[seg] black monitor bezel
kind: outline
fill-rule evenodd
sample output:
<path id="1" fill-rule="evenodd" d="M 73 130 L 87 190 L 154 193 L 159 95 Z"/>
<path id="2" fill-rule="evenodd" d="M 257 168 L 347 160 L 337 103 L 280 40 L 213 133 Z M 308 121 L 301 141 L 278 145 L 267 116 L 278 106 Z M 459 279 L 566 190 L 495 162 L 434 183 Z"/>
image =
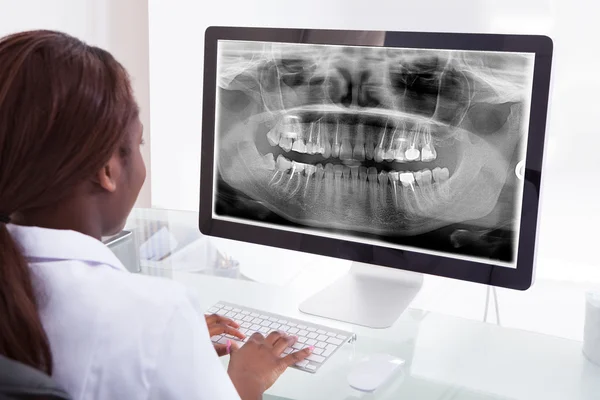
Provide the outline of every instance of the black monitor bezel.
<path id="1" fill-rule="evenodd" d="M 512 268 L 403 250 L 319 236 L 226 221 L 213 218 L 213 195 L 215 108 L 217 82 L 217 49 L 219 40 L 237 40 L 293 43 L 291 37 L 304 38 L 296 43 L 339 45 L 339 36 L 353 31 L 310 29 L 311 33 L 317 33 L 318 41 L 306 39 L 305 29 L 212 26 L 205 31 L 202 139 L 200 187 L 199 229 L 203 234 L 218 237 L 366 263 L 484 284 L 520 290 L 528 289 L 533 281 L 539 214 L 540 187 L 545 140 L 553 45 L 552 40 L 548 36 L 465 33 L 404 32 L 386 31 L 384 47 L 424 48 L 519 52 L 535 53 L 535 59 L 523 193 L 518 249 L 517 268 Z M 362 45 L 345 39 L 344 45 Z M 327 33 L 332 33 L 332 39 L 327 39 Z"/>

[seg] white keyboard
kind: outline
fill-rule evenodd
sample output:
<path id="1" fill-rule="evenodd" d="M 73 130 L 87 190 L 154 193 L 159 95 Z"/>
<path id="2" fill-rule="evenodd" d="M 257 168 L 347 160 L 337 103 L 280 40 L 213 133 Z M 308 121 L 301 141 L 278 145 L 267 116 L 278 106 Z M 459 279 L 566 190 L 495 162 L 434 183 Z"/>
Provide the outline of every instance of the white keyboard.
<path id="1" fill-rule="evenodd" d="M 314 346 L 312 354 L 306 359 L 292 367 L 308 372 L 315 373 L 343 344 L 356 340 L 356 334 L 323 326 L 300 320 L 292 319 L 287 317 L 226 302 L 220 302 L 208 309 L 207 313 L 220 315 L 234 320 L 241 326 L 240 331 L 247 336 L 244 342 L 230 335 L 218 335 L 211 337 L 212 342 L 226 344 L 228 340 L 236 341 L 240 347 L 257 331 L 266 337 L 271 331 L 280 331 L 299 338 L 292 347 L 288 347 L 284 352 L 283 356 L 310 346 Z"/>

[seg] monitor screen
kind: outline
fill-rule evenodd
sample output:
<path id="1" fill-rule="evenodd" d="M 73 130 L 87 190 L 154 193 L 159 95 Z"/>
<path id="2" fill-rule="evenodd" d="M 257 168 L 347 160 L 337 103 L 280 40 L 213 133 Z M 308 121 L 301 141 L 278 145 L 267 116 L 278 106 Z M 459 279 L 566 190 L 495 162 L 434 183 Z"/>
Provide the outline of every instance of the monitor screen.
<path id="1" fill-rule="evenodd" d="M 217 40 L 212 219 L 405 250 L 511 268 L 516 268 L 533 76 L 535 53 L 450 49 L 308 44 L 242 40 Z"/>

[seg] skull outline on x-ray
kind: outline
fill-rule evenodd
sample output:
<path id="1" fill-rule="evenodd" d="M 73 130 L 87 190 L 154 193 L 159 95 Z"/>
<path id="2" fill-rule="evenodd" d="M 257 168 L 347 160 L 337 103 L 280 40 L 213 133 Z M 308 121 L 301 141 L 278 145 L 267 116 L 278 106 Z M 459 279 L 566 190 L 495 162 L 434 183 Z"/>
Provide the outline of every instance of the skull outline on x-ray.
<path id="1" fill-rule="evenodd" d="M 252 49 L 247 42 L 220 43 L 218 79 L 218 171 L 223 180 L 286 219 L 309 226 L 369 232 L 377 235 L 410 236 L 423 233 L 458 222 L 479 220 L 484 228 L 493 228 L 500 221 L 487 218 L 497 205 L 500 193 L 513 183 L 509 173 L 524 153 L 527 114 L 534 60 L 524 55 L 450 51 L 255 43 Z M 510 190 L 515 208 L 520 191 L 516 186 Z M 271 153 L 281 153 L 276 161 Z"/>

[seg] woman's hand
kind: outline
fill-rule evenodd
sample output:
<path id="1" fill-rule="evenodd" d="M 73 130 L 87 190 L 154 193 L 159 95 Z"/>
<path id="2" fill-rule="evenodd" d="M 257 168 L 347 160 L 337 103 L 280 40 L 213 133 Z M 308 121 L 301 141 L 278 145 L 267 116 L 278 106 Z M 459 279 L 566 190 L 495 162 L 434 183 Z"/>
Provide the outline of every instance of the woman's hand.
<path id="1" fill-rule="evenodd" d="M 272 332 L 266 338 L 259 333 L 254 333 L 240 350 L 235 343 L 231 341 L 231 356 L 228 368 L 228 373 L 242 400 L 252 400 L 261 399 L 264 392 L 271 387 L 283 372 L 290 366 L 305 359 L 311 354 L 314 347 L 310 347 L 281 357 L 285 349 L 292 346 L 298 338 L 288 336 L 281 332 Z"/>
<path id="2" fill-rule="evenodd" d="M 216 335 L 227 334 L 231 335 L 240 339 L 244 339 L 246 336 L 238 330 L 241 327 L 236 322 L 228 318 L 213 314 L 205 317 L 209 332 L 209 336 L 211 337 Z M 217 353 L 220 357 L 228 354 L 228 346 L 224 344 L 215 343 L 214 346 Z"/>

